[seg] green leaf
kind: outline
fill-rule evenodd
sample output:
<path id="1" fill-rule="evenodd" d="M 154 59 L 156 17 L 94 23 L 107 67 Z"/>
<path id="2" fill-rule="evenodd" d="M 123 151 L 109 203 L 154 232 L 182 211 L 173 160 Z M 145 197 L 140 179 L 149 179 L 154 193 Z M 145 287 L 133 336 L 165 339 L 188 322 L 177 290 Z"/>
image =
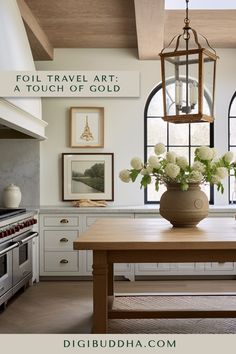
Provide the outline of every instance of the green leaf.
<path id="1" fill-rule="evenodd" d="M 141 170 L 136 170 L 134 169 L 130 171 L 130 177 L 133 183 L 134 182 L 136 182 L 134 181 L 138 178 L 137 177 L 139 174 Z"/>
<path id="2" fill-rule="evenodd" d="M 141 181 L 141 189 L 142 187 L 146 188 L 148 184 L 152 183 L 151 182 L 151 176 L 149 175 L 144 175 Z"/>

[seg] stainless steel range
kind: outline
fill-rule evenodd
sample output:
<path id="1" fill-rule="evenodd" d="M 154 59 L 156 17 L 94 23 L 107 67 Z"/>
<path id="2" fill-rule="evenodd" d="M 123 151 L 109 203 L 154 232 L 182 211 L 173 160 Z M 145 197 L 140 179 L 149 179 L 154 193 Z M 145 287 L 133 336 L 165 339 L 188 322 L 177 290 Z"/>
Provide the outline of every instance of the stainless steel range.
<path id="1" fill-rule="evenodd" d="M 27 284 L 32 277 L 32 242 L 33 238 L 38 236 L 38 233 L 33 231 L 33 225 L 37 223 L 37 221 L 34 217 L 35 213 L 26 211 L 26 209 L 0 209 L 0 306 L 4 303 L 23 286 Z"/>

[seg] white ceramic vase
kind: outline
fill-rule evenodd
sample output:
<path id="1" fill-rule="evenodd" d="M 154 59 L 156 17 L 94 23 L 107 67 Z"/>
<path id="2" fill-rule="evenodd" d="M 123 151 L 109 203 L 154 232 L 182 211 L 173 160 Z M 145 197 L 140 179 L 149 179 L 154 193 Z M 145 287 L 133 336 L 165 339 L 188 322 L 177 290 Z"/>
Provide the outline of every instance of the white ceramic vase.
<path id="1" fill-rule="evenodd" d="M 5 207 L 8 208 L 18 208 L 20 204 L 22 195 L 19 187 L 13 184 L 9 184 L 4 190 L 3 195 L 3 202 Z"/>

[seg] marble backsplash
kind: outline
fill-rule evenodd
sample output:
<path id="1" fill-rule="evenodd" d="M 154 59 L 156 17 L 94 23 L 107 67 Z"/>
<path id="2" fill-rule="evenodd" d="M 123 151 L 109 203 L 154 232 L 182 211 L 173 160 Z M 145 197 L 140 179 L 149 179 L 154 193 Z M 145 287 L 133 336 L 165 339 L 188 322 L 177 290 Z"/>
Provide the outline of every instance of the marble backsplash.
<path id="1" fill-rule="evenodd" d="M 6 186 L 12 183 L 16 185 L 21 189 L 22 197 L 20 207 L 38 207 L 40 203 L 40 145 L 39 141 L 29 139 L 1 139 L 0 142 L 0 206 L 3 206 L 2 198 L 3 190 Z"/>

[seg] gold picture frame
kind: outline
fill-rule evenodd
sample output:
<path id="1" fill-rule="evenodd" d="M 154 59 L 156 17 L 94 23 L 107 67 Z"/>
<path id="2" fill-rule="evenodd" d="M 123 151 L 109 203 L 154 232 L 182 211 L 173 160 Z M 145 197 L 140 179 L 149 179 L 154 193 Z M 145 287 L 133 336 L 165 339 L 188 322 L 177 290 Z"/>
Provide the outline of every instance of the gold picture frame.
<path id="1" fill-rule="evenodd" d="M 72 147 L 89 148 L 93 148 L 104 147 L 104 107 L 71 107 L 70 110 L 71 134 L 70 139 L 70 146 Z"/>

